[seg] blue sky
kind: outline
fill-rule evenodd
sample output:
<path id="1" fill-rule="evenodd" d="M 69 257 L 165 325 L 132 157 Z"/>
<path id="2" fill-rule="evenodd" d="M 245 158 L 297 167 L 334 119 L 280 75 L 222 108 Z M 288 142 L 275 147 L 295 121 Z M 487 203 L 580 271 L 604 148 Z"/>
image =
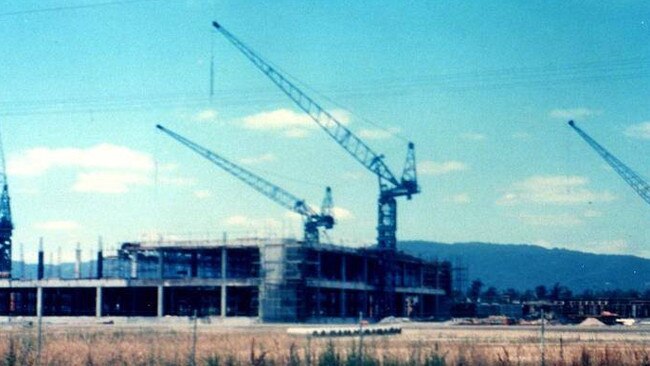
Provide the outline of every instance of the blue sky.
<path id="1" fill-rule="evenodd" d="M 44 237 L 46 250 L 71 252 L 79 241 L 86 252 L 94 248 L 100 234 L 107 246 L 148 237 L 207 237 L 263 235 L 300 236 L 301 220 L 159 132 L 153 127 L 159 123 L 263 176 L 318 207 L 326 185 L 332 186 L 338 222 L 330 235 L 336 242 L 357 245 L 371 244 L 375 239 L 377 182 L 375 178 L 299 112 L 283 94 L 210 25 L 215 19 L 262 55 L 305 85 L 306 90 L 385 158 L 395 174 L 400 175 L 408 139 L 415 143 L 422 194 L 399 202 L 399 239 L 529 243 L 603 253 L 633 254 L 650 258 L 648 224 L 650 209 L 565 123 L 570 118 L 641 175 L 650 176 L 646 163 L 650 150 L 650 8 L 643 1 L 579 2 L 442 2 L 150 1 L 116 1 L 0 1 L 0 122 L 8 168 L 17 243 L 24 243 L 27 260 L 33 257 L 39 237 Z M 209 96 L 211 57 L 214 61 L 213 96 Z"/>

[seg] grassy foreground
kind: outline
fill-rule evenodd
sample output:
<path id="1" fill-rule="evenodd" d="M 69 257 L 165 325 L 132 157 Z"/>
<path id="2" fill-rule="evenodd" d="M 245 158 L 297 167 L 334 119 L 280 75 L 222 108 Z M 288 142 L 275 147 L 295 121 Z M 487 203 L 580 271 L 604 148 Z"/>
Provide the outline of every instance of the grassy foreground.
<path id="1" fill-rule="evenodd" d="M 311 366 L 346 365 L 434 366 L 441 365 L 542 365 L 539 338 L 535 330 L 524 331 L 504 329 L 430 329 L 425 327 L 405 329 L 402 335 L 381 337 L 365 337 L 360 348 L 359 338 L 342 338 L 326 339 L 287 335 L 284 328 L 278 327 L 241 328 L 199 327 L 195 343 L 191 327 L 67 327 L 61 325 L 44 329 L 39 365 L 286 365 L 290 366 L 307 365 Z M 650 366 L 650 340 L 647 333 L 585 332 L 558 333 L 548 332 L 545 344 L 545 365 L 637 365 Z M 0 365 L 37 365 L 38 351 L 35 329 L 2 329 L 0 336 Z"/>

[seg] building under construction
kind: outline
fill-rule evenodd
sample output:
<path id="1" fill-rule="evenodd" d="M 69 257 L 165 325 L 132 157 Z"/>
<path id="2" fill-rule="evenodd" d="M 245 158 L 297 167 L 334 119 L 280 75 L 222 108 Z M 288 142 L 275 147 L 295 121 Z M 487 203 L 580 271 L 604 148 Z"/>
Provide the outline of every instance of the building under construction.
<path id="1" fill-rule="evenodd" d="M 375 152 L 334 116 L 304 93 L 292 82 L 218 23 L 213 21 L 213 28 L 230 42 L 339 145 L 378 179 L 379 191 L 377 206 L 377 244 L 364 250 L 322 243 L 318 235 L 324 230 L 332 229 L 335 223 L 329 186 L 319 212 L 298 197 L 211 151 L 160 125 L 158 129 L 282 206 L 300 215 L 304 222 L 304 240 L 249 239 L 239 240 L 138 243 L 124 243 L 115 257 L 104 258 L 101 249 L 94 264 L 93 278 L 81 278 L 79 254 L 74 279 L 44 275 L 43 253 L 41 248 L 36 279 L 11 278 L 11 235 L 13 228 L 9 213 L 8 190 L 0 202 L 6 209 L 0 221 L 0 315 L 89 316 L 183 316 L 192 314 L 227 317 L 236 316 L 257 317 L 265 321 L 327 321 L 331 319 L 355 319 L 359 316 L 376 319 L 388 316 L 400 316 L 422 318 L 445 317 L 448 313 L 452 285 L 450 264 L 446 262 L 428 262 L 397 251 L 397 197 L 410 198 L 421 191 L 417 181 L 414 143 L 408 143 L 406 161 L 401 176 L 395 175 L 384 162 L 384 156 Z"/>
<path id="2" fill-rule="evenodd" d="M 101 250 L 92 265 L 92 279 L 81 275 L 80 263 L 76 263 L 74 275 L 66 278 L 44 276 L 43 256 L 40 252 L 37 279 L 17 278 L 0 280 L 0 316 L 82 316 L 111 317 L 160 317 L 193 315 L 219 317 L 251 317 L 270 322 L 321 322 L 353 320 L 363 313 L 364 317 L 376 319 L 386 315 L 381 307 L 383 294 L 380 272 L 381 252 L 374 248 L 349 248 L 331 245 L 311 246 L 294 239 L 243 239 L 235 240 L 124 243 L 116 256 L 103 258 Z M 420 319 L 445 317 L 448 313 L 451 288 L 451 268 L 449 262 L 430 262 L 395 252 L 395 273 L 393 315 Z"/>

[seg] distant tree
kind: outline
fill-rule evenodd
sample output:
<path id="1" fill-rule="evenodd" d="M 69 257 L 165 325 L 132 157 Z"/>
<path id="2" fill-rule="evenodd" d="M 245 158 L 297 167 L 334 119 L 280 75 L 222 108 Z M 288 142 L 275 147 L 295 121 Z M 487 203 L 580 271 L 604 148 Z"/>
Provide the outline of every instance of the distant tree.
<path id="1" fill-rule="evenodd" d="M 508 288 L 503 294 L 504 300 L 508 303 L 512 303 L 512 302 L 520 300 L 522 295 L 515 289 L 513 288 Z"/>
<path id="2" fill-rule="evenodd" d="M 573 292 L 568 288 L 564 286 L 562 286 L 560 290 L 559 299 L 564 301 L 573 299 Z"/>
<path id="3" fill-rule="evenodd" d="M 494 286 L 490 286 L 483 294 L 482 298 L 485 302 L 490 303 L 495 303 L 497 300 L 499 295 L 498 291 Z"/>
<path id="4" fill-rule="evenodd" d="M 572 292 L 568 287 L 560 285 L 557 281 L 553 286 L 551 290 L 549 295 L 549 299 L 553 301 L 562 300 L 568 300 L 572 298 L 573 297 L 573 293 Z"/>
<path id="5" fill-rule="evenodd" d="M 551 289 L 549 296 L 549 299 L 553 301 L 559 300 L 561 291 L 561 287 L 559 283 L 560 282 L 556 282 Z"/>
<path id="6" fill-rule="evenodd" d="M 542 285 L 540 285 L 535 288 L 535 295 L 537 300 L 543 300 L 547 299 L 547 294 L 548 292 L 546 286 Z"/>
<path id="7" fill-rule="evenodd" d="M 646 290 L 643 294 L 643 299 L 650 300 L 650 289 Z"/>
<path id="8" fill-rule="evenodd" d="M 480 279 L 477 279 L 473 280 L 470 286 L 470 288 L 468 292 L 468 296 L 472 302 L 477 302 L 480 296 L 483 285 L 482 281 Z"/>
<path id="9" fill-rule="evenodd" d="M 592 300 L 596 298 L 596 293 L 595 295 L 594 291 L 590 290 L 587 289 L 582 292 L 579 297 L 583 300 Z"/>
<path id="10" fill-rule="evenodd" d="M 620 289 L 615 289 L 611 290 L 607 290 L 602 293 L 599 297 L 602 297 L 610 299 L 621 299 L 626 298 L 626 292 Z"/>
<path id="11" fill-rule="evenodd" d="M 535 299 L 535 295 L 533 291 L 529 289 L 528 288 L 521 296 L 521 300 L 524 301 L 531 301 Z"/>

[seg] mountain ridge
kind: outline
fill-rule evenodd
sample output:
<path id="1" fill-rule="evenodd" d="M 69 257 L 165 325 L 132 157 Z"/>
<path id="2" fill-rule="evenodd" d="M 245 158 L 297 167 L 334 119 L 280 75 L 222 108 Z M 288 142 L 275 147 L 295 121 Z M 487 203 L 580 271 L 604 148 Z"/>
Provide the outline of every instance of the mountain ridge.
<path id="1" fill-rule="evenodd" d="M 400 241 L 397 248 L 409 254 L 429 259 L 449 260 L 455 264 L 459 258 L 468 271 L 467 283 L 479 278 L 487 287 L 492 286 L 502 290 L 509 288 L 520 290 L 532 289 L 539 285 L 551 286 L 556 283 L 566 286 L 573 291 L 581 292 L 587 290 L 612 290 L 616 289 L 644 291 L 650 289 L 650 260 L 632 255 L 608 254 L 597 254 L 561 248 L 550 249 L 531 244 L 502 244 L 478 242 L 446 243 L 431 241 Z"/>

